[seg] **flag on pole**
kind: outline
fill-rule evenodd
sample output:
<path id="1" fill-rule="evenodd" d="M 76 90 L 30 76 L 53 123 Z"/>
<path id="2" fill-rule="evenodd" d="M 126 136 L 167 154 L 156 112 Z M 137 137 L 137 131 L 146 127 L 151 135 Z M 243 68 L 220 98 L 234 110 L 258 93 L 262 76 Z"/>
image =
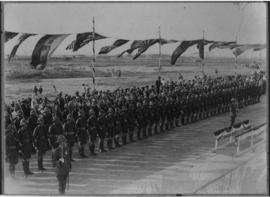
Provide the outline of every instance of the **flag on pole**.
<path id="1" fill-rule="evenodd" d="M 173 66 L 178 58 L 179 57 L 190 47 L 194 45 L 199 43 L 202 39 L 197 39 L 199 40 L 188 40 L 182 41 L 180 45 L 175 49 L 171 57 L 171 63 Z"/>
<path id="2" fill-rule="evenodd" d="M 204 46 L 205 44 L 204 39 L 198 43 L 197 46 L 197 47 L 199 51 L 199 57 L 202 59 L 204 59 Z"/>
<path id="3" fill-rule="evenodd" d="M 125 53 L 131 54 L 133 51 L 139 48 L 141 48 L 139 47 L 143 45 L 142 44 L 143 40 L 134 40 L 131 45 L 130 48 L 124 51 L 117 56 L 120 57 Z"/>
<path id="4" fill-rule="evenodd" d="M 246 51 L 255 47 L 257 46 L 253 44 L 241 44 L 243 45 L 239 45 L 233 52 L 233 53 L 235 56 L 236 57 L 240 55 Z"/>
<path id="5" fill-rule="evenodd" d="M 5 37 L 4 40 L 5 38 L 5 43 L 12 39 L 13 38 L 17 35 L 19 34 L 15 32 L 13 32 L 5 31 L 4 33 Z"/>
<path id="6" fill-rule="evenodd" d="M 46 35 L 41 38 L 36 45 L 32 54 L 32 59 L 31 63 L 32 67 L 36 68 L 39 64 L 46 66 L 48 57 L 50 57 L 57 48 L 59 45 L 69 34 L 61 34 L 57 35 Z"/>
<path id="7" fill-rule="evenodd" d="M 166 39 L 161 39 L 163 38 L 159 39 L 159 41 L 161 45 L 173 43 L 180 42 L 179 40 L 169 39 L 170 40 Z"/>
<path id="8" fill-rule="evenodd" d="M 224 49 L 228 48 L 233 49 L 230 47 L 236 47 L 236 45 L 237 45 L 235 41 L 231 42 L 218 41 L 216 42 L 212 42 L 214 43 L 209 46 L 209 51 L 213 50 L 215 48 Z"/>
<path id="9" fill-rule="evenodd" d="M 113 50 L 114 49 L 123 45 L 129 41 L 130 40 L 119 39 L 117 40 L 111 45 L 103 47 L 100 49 L 99 54 L 106 54 Z"/>
<path id="10" fill-rule="evenodd" d="M 73 52 L 76 51 L 85 45 L 89 43 L 89 42 L 94 40 L 94 37 L 95 37 L 95 40 L 97 40 L 106 38 L 108 38 L 104 36 L 97 33 L 95 33 L 95 35 L 96 36 L 92 35 L 94 34 L 93 32 L 84 32 L 86 33 L 81 33 L 77 34 L 75 44 L 74 42 L 74 46 L 72 43 L 73 41 L 66 47 L 74 50 L 73 51 Z M 70 47 L 73 46 L 73 48 Z"/>
<path id="11" fill-rule="evenodd" d="M 259 51 L 266 48 L 266 44 L 256 44 L 258 45 L 254 45 L 253 50 L 254 51 Z"/>
<path id="12" fill-rule="evenodd" d="M 10 59 L 14 57 L 19 47 L 22 43 L 23 42 L 29 37 L 32 36 L 37 35 L 35 34 L 22 33 L 19 37 L 16 44 L 14 46 L 9 57 L 8 61 L 12 60 Z"/>
<path id="13" fill-rule="evenodd" d="M 74 46 L 76 42 L 76 40 L 73 40 L 66 48 L 66 50 L 73 50 L 74 48 Z"/>
<path id="14" fill-rule="evenodd" d="M 138 47 L 138 51 L 134 57 L 133 56 L 133 60 L 135 60 L 137 58 L 143 53 L 151 46 L 159 42 L 159 39 L 150 39 L 146 40 L 142 40 L 144 41 L 140 42 L 140 46 Z"/>

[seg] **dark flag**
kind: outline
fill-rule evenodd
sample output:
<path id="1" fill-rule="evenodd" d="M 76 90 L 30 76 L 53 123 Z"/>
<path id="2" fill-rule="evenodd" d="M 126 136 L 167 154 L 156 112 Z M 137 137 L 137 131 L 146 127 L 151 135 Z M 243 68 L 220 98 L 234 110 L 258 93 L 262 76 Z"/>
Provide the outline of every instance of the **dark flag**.
<path id="1" fill-rule="evenodd" d="M 119 39 L 115 41 L 112 45 L 103 47 L 100 49 L 99 54 L 106 54 L 108 53 L 114 49 L 121 46 L 129 41 L 130 40 Z"/>
<path id="2" fill-rule="evenodd" d="M 17 42 L 13 48 L 9 57 L 8 61 L 12 60 L 10 59 L 14 57 L 16 53 L 18 48 L 22 43 L 23 42 L 29 37 L 32 36 L 37 35 L 35 34 L 22 33 L 24 34 L 20 35 L 20 37 L 19 37 Z"/>
<path id="3" fill-rule="evenodd" d="M 253 51 L 259 51 L 266 48 L 266 44 L 258 44 L 253 47 Z"/>
<path id="4" fill-rule="evenodd" d="M 13 38 L 17 35 L 18 35 L 18 33 L 5 31 L 5 43 L 12 39 Z"/>
<path id="5" fill-rule="evenodd" d="M 66 50 L 73 50 L 74 48 L 74 46 L 76 42 L 76 40 L 73 40 L 66 48 Z"/>
<path id="6" fill-rule="evenodd" d="M 139 47 L 138 48 L 138 52 L 136 54 L 133 58 L 133 60 L 137 58 L 143 53 L 151 46 L 159 42 L 159 39 L 147 39 L 149 40 L 144 40 L 141 42 Z"/>
<path id="7" fill-rule="evenodd" d="M 215 42 L 209 46 L 209 51 L 213 50 L 215 48 L 224 49 L 228 48 L 233 49 L 230 47 L 236 47 L 236 42 L 234 41 L 230 42 L 218 41 L 219 42 Z"/>
<path id="8" fill-rule="evenodd" d="M 139 48 L 141 48 L 139 47 L 143 45 L 142 44 L 143 40 L 137 40 L 133 41 L 129 49 L 126 50 L 119 54 L 118 57 L 120 57 L 125 53 L 131 54 L 133 51 Z"/>
<path id="9" fill-rule="evenodd" d="M 171 63 L 173 66 L 178 58 L 179 57 L 190 47 L 194 45 L 199 43 L 202 39 L 200 39 L 196 40 L 182 41 L 181 43 L 174 51 L 171 58 Z"/>
<path id="10" fill-rule="evenodd" d="M 84 32 L 86 33 L 81 33 L 77 34 L 76 38 L 76 42 L 74 44 L 73 51 L 76 51 L 82 47 L 87 44 L 91 41 L 96 40 L 107 38 L 107 37 L 104 36 L 97 33 L 95 33 L 95 39 L 94 37 L 93 32 Z"/>
<path id="11" fill-rule="evenodd" d="M 199 51 L 199 57 L 202 59 L 204 59 L 204 47 L 205 43 L 203 39 L 202 41 L 200 41 L 197 45 L 197 47 Z"/>
<path id="12" fill-rule="evenodd" d="M 32 54 L 32 60 L 31 65 L 34 69 L 35 68 L 40 64 L 44 66 L 45 67 L 47 63 L 47 58 L 53 54 L 53 53 L 59 45 L 69 34 L 62 34 L 58 35 L 46 35 L 41 38 L 36 45 Z"/>
<path id="13" fill-rule="evenodd" d="M 171 39 L 170 40 L 164 39 L 161 38 L 159 41 L 161 45 L 173 43 L 179 42 L 179 40 L 175 40 Z"/>
<path id="14" fill-rule="evenodd" d="M 240 55 L 246 51 L 253 48 L 255 45 L 251 44 L 241 44 L 243 45 L 238 45 L 238 46 L 233 52 L 233 53 L 235 56 L 236 57 Z"/>

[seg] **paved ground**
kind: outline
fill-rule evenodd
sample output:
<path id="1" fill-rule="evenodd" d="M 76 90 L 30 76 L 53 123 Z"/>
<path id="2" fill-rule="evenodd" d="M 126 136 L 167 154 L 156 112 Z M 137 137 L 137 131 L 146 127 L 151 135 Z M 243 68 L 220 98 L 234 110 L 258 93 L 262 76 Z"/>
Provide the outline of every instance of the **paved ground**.
<path id="1" fill-rule="evenodd" d="M 255 152 L 246 152 L 234 158 L 235 148 L 232 144 L 224 151 L 218 151 L 217 154 L 212 152 L 214 145 L 214 140 L 213 131 L 226 126 L 229 124 L 229 113 L 216 116 L 191 124 L 179 127 L 166 132 L 141 141 L 136 142 L 107 153 L 100 154 L 95 157 L 90 157 L 86 159 L 79 159 L 75 153 L 76 162 L 73 163 L 73 169 L 70 175 L 70 185 L 67 194 L 148 194 L 168 194 L 183 193 L 190 194 L 195 193 L 199 194 L 204 193 L 229 193 L 228 190 L 233 182 L 227 177 L 234 172 L 240 176 L 244 177 L 245 172 L 251 169 L 245 166 L 245 171 L 240 167 L 248 165 L 256 166 L 256 156 L 260 162 L 258 175 L 263 184 L 264 182 L 263 172 L 266 171 L 266 159 L 265 147 L 261 141 Z M 36 173 L 28 178 L 24 178 L 20 163 L 17 167 L 16 180 L 11 180 L 7 174 L 5 177 L 5 191 L 9 194 L 42 194 L 49 195 L 57 194 L 57 185 L 54 170 L 51 166 L 49 153 L 46 154 L 45 161 L 45 167 L 49 170 L 42 172 L 37 171 L 37 163 L 34 156 L 31 161 L 31 169 Z M 251 121 L 251 125 L 256 125 L 266 122 L 266 98 L 264 97 L 261 103 L 240 110 L 238 121 L 248 119 Z M 266 189 L 261 183 L 259 187 L 247 187 L 242 184 L 244 179 L 233 179 L 241 185 L 235 189 L 230 193 L 265 193 Z"/>

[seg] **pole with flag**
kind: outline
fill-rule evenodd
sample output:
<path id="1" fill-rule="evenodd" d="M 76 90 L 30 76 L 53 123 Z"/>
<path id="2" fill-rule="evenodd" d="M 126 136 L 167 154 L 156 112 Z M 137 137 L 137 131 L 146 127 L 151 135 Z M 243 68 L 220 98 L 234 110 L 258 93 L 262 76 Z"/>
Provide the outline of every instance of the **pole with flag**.
<path id="1" fill-rule="evenodd" d="M 237 56 L 235 54 L 235 71 L 237 68 Z M 237 45 L 238 33 L 239 32 L 237 32 L 235 40 L 235 41 Z"/>
<path id="2" fill-rule="evenodd" d="M 202 48 L 203 48 L 202 52 L 203 51 L 201 62 L 201 68 L 202 66 L 201 70 L 202 68 L 202 73 L 204 74 L 204 29 L 202 33 L 203 33 L 202 35 L 203 37 Z"/>
<path id="3" fill-rule="evenodd" d="M 159 62 L 158 60 L 159 68 L 159 75 L 160 77 L 161 65 L 161 35 L 160 26 L 158 27 L 159 41 Z"/>
<path id="4" fill-rule="evenodd" d="M 93 23 L 93 40 L 92 49 L 93 53 L 92 64 L 92 74 L 94 89 L 95 91 L 95 58 L 96 60 L 95 53 L 95 19 L 94 16 L 92 21 Z"/>

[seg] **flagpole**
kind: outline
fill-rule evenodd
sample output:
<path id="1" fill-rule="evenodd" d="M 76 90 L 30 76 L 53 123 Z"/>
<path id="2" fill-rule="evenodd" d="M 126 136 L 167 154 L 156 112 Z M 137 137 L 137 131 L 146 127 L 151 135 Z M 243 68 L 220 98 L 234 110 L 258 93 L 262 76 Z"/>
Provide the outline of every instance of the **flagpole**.
<path id="1" fill-rule="evenodd" d="M 237 56 L 235 54 L 235 71 L 237 67 Z M 238 32 L 237 32 L 235 40 L 235 41 L 237 45 L 238 36 Z"/>
<path id="2" fill-rule="evenodd" d="M 93 53 L 92 64 L 92 71 L 93 79 L 94 91 L 95 89 L 95 59 L 96 61 L 95 52 L 95 19 L 94 16 L 92 21 L 93 25 L 93 40 L 92 49 Z"/>
<path id="3" fill-rule="evenodd" d="M 161 65 L 161 35 L 160 26 L 158 27 L 159 41 L 159 62 L 158 60 L 159 68 L 159 75 L 160 77 Z"/>
<path id="4" fill-rule="evenodd" d="M 204 75 L 204 59 L 202 59 L 201 66 L 202 72 Z M 201 47 L 204 47 L 204 29 L 202 33 L 203 39 L 203 44 L 202 42 L 203 46 Z M 203 52 L 204 54 L 204 49 Z"/>

